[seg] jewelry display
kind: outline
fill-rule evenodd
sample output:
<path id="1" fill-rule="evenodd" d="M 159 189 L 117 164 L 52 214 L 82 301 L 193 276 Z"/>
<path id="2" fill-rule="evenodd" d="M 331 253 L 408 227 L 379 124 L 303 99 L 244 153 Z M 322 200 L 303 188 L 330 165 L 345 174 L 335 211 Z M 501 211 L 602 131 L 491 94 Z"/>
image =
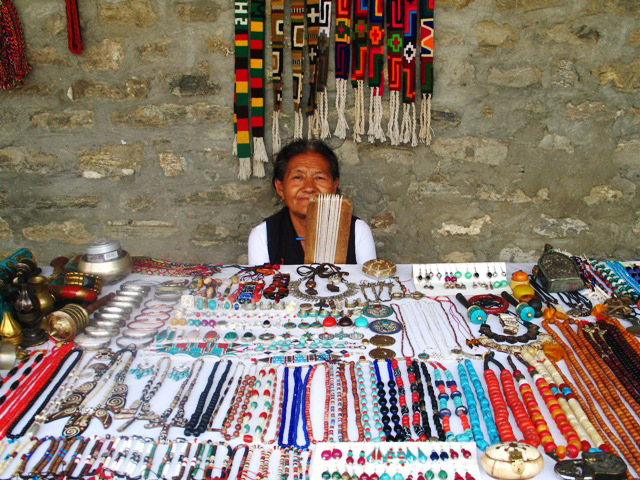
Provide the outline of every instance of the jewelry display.
<path id="1" fill-rule="evenodd" d="M 506 264 L 502 262 L 485 262 L 483 263 L 429 264 L 414 264 L 412 268 L 412 276 L 414 284 L 417 290 L 426 295 L 445 296 L 454 295 L 456 291 L 463 291 L 467 295 L 476 295 L 490 292 L 499 293 L 509 287 L 506 274 Z"/>

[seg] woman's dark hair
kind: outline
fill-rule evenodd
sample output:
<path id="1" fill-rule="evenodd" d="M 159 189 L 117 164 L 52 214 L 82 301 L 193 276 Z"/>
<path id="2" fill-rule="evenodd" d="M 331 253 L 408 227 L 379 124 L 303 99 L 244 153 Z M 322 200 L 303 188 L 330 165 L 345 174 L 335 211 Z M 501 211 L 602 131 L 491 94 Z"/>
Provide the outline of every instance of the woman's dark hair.
<path id="1" fill-rule="evenodd" d="M 339 179 L 340 177 L 338 158 L 330 147 L 324 142 L 320 140 L 308 140 L 300 139 L 292 142 L 281 149 L 278 153 L 275 158 L 272 183 L 275 188 L 275 180 L 284 181 L 284 177 L 286 172 L 289 161 L 296 156 L 308 152 L 314 152 L 320 154 L 328 161 L 331 175 L 334 180 Z"/>

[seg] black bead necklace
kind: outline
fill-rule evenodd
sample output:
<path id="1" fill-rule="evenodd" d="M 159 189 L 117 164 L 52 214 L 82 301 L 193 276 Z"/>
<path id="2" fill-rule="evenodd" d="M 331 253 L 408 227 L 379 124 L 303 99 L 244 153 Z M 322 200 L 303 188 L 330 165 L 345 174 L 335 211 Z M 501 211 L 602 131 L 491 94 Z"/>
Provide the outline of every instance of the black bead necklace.
<path id="1" fill-rule="evenodd" d="M 426 441 L 432 437 L 432 433 L 428 415 L 426 408 L 424 386 L 419 366 L 419 364 L 413 359 L 409 368 L 409 374 L 415 375 L 416 382 L 410 386 L 413 394 L 414 390 L 418 395 L 418 402 L 413 402 L 413 408 L 415 413 L 416 408 L 420 415 L 421 424 L 414 424 L 414 429 L 418 435 L 420 441 Z"/>
<path id="2" fill-rule="evenodd" d="M 232 365 L 232 361 L 228 361 L 224 371 L 211 399 L 207 408 L 201 418 L 198 424 L 195 428 L 193 432 L 194 435 L 197 436 L 205 432 L 209 423 L 214 410 L 219 400 L 222 388 L 225 383 L 227 377 Z"/>
<path id="3" fill-rule="evenodd" d="M 221 362 L 216 362 L 207 380 L 204 390 L 202 391 L 198 400 L 196 408 L 189 421 L 186 425 L 183 433 L 187 436 L 194 435 L 194 431 L 196 428 L 203 410 L 210 390 L 218 368 Z"/>
<path id="4" fill-rule="evenodd" d="M 383 425 L 382 430 L 385 435 L 384 441 L 395 441 L 395 438 L 392 434 L 392 428 L 390 424 L 391 420 L 389 416 L 389 408 L 387 405 L 387 401 L 385 397 L 385 383 L 382 381 L 380 369 L 377 361 L 374 360 L 373 364 L 375 369 L 377 384 L 376 383 L 378 398 L 378 403 L 380 407 L 381 421 Z"/>
<path id="5" fill-rule="evenodd" d="M 441 421 L 439 414 L 439 407 L 438 402 L 436 398 L 431 377 L 425 363 L 420 363 L 421 370 L 424 377 L 427 383 L 427 388 L 429 396 L 431 401 L 432 409 L 432 416 L 434 423 L 438 436 L 439 441 L 443 442 L 446 441 L 446 436 Z"/>
<path id="6" fill-rule="evenodd" d="M 389 377 L 388 387 L 389 401 L 390 406 L 389 410 L 391 414 L 391 420 L 394 424 L 393 429 L 396 435 L 393 441 L 400 442 L 404 442 L 406 438 L 406 433 L 401 423 L 401 419 L 399 414 L 398 399 L 398 390 L 396 390 L 396 383 L 394 379 L 395 378 L 390 358 L 386 360 Z"/>

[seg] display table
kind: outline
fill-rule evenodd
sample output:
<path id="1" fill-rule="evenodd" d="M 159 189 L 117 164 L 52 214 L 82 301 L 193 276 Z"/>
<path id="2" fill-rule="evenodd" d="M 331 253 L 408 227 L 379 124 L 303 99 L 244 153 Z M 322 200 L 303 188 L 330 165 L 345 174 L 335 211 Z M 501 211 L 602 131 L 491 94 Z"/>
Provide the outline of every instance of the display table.
<path id="1" fill-rule="evenodd" d="M 281 448 L 276 448 L 279 443 L 285 443 L 292 430 L 290 419 L 285 429 L 285 440 L 278 439 L 278 428 L 282 420 L 284 360 L 288 362 L 288 405 L 295 401 L 295 395 L 303 394 L 302 390 L 294 391 L 299 382 L 294 375 L 307 375 L 312 365 L 318 365 L 307 389 L 310 425 L 315 439 L 320 440 L 325 436 L 325 404 L 333 389 L 340 388 L 348 402 L 348 426 L 344 442 L 348 441 L 356 460 L 362 450 L 368 458 L 373 448 L 369 442 L 366 447 L 355 444 L 359 434 L 354 399 L 371 391 L 373 366 L 369 352 L 376 347 L 369 342 L 377 333 L 368 328 L 335 326 L 329 327 L 301 329 L 299 323 L 313 323 L 299 316 L 300 304 L 308 302 L 290 296 L 282 301 L 289 306 L 283 310 L 239 309 L 224 310 L 222 301 L 218 301 L 216 310 L 195 305 L 185 325 L 172 325 L 171 319 L 187 317 L 175 315 L 176 304 L 166 320 L 161 314 L 156 317 L 164 324 L 150 345 L 138 350 L 125 371 L 121 368 L 122 384 L 126 386 L 123 399 L 125 412 L 152 389 L 149 380 L 156 374 L 160 383 L 148 406 L 150 411 L 160 415 L 173 405 L 172 417 L 179 408 L 184 408 L 184 416 L 187 421 L 200 404 L 209 401 L 218 389 L 219 403 L 209 424 L 214 428 L 199 435 L 196 439 L 208 449 L 211 442 L 224 442 L 217 449 L 213 476 L 221 476 L 227 444 L 233 447 L 246 441 L 253 445 L 267 445 L 266 450 L 252 448 L 247 466 L 240 476 L 247 478 L 261 478 L 259 471 L 265 472 L 265 478 L 282 478 Z M 481 354 L 487 351 L 484 347 L 469 348 L 464 341 L 479 334 L 479 326 L 468 321 L 465 308 L 452 298 L 460 315 L 456 314 L 451 304 L 440 299 L 424 298 L 420 300 L 404 299 L 380 302 L 391 307 L 391 313 L 380 317 L 400 321 L 402 327 L 398 332 L 384 337 L 393 339 L 393 344 L 380 347 L 393 350 L 399 360 L 399 366 L 409 399 L 409 417 L 412 419 L 410 382 L 405 358 L 410 357 L 424 363 L 435 378 L 437 368 L 428 362 L 437 362 L 451 372 L 457 383 L 457 389 L 462 390 L 459 368 L 469 359 L 479 377 L 486 395 L 487 387 L 483 374 L 483 361 L 479 358 L 454 354 L 450 351 L 462 350 L 470 354 Z M 95 442 L 94 437 L 105 438 L 103 449 L 111 444 L 112 452 L 121 452 L 110 459 L 106 450 L 102 450 L 114 471 L 124 473 L 138 447 L 140 465 L 133 471 L 142 474 L 144 457 L 153 442 L 163 436 L 167 440 L 158 446 L 149 471 L 149 478 L 157 478 L 159 472 L 163 478 L 186 478 L 199 450 L 197 443 L 192 443 L 187 455 L 185 442 L 194 440 L 195 436 L 186 436 L 184 427 L 174 426 L 167 428 L 142 419 L 117 419 L 118 415 L 108 414 L 110 424 L 107 428 L 94 411 L 81 433 L 82 437 L 92 439 L 79 462 L 87 456 Z M 240 413 L 251 412 L 251 417 L 244 420 L 240 434 L 227 442 L 220 431 L 229 410 L 238 410 L 238 385 L 242 380 L 241 371 L 262 379 L 257 385 L 252 381 L 239 391 L 254 388 Z M 301 454 L 299 466 L 292 458 L 290 478 L 294 478 L 294 474 L 304 475 L 308 464 L 313 467 L 307 472 L 312 479 L 321 479 L 323 472 L 330 470 L 333 460 L 327 461 L 321 457 L 328 445 L 311 445 L 312 463 L 305 452 Z M 339 372 L 339 363 L 360 361 L 364 376 L 359 391 L 353 391 L 356 384 L 349 381 L 349 366 L 347 370 L 346 384 L 336 384 L 341 378 L 334 376 L 327 378 L 328 368 Z M 69 391 L 91 379 L 96 370 L 96 353 L 87 351 L 79 362 L 83 371 L 76 372 L 77 379 L 73 385 L 67 384 Z M 522 365 L 518 364 L 528 382 L 533 388 L 534 394 L 553 436 L 559 443 L 566 444 L 533 381 Z M 457 465 L 463 478 L 466 471 L 473 477 L 491 478 L 478 467 L 482 451 L 473 448 L 471 460 L 460 457 Z M 29 431 L 29 435 L 59 437 L 69 425 L 69 417 L 64 417 L 41 425 L 37 431 Z M 400 282 L 392 282 L 392 291 L 399 292 L 401 283 L 409 292 L 414 291 L 412 265 L 399 265 L 396 274 Z M 181 403 L 174 396 L 187 381 L 176 372 L 193 371 L 201 365 L 202 369 L 192 389 Z M 125 280 L 134 284 L 157 285 L 177 278 L 132 274 Z M 207 354 L 200 356 L 189 351 L 189 345 L 200 345 L 212 339 L 216 333 L 218 337 L 215 351 L 222 355 Z M 343 266 L 347 280 L 359 286 L 361 282 L 375 282 L 363 274 L 359 266 Z M 434 451 L 432 443 L 412 442 L 408 453 L 418 456 L 418 449 L 429 457 Z M 265 428 L 261 440 L 255 426 L 265 425 L 261 414 L 269 411 L 266 403 L 270 398 L 273 402 L 273 417 Z M 380 466 L 379 475 L 386 470 L 392 478 L 396 472 L 410 472 L 416 477 L 420 464 L 416 459 L 415 468 L 385 467 Z M 106 390 L 102 390 L 82 406 L 88 408 L 107 405 Z M 553 469 L 555 462 L 544 455 L 544 466 L 540 478 L 556 478 Z M 13 460 L 7 458 L 1 478 L 6 478 L 16 467 L 24 451 Z M 238 450 L 232 465 L 229 478 L 236 478 L 244 450 Z M 305 431 L 302 420 L 292 435 L 297 446 L 303 444 Z M 461 434 L 464 430 L 459 416 L 451 414 L 451 432 Z M 505 274 L 508 279 L 515 270 L 530 271 L 531 265 L 508 264 Z M 42 445 L 28 462 L 26 472 L 45 454 L 46 446 Z M 456 462 L 428 461 L 436 474 Z M 145 298 L 146 305 L 174 303 L 161 299 L 154 300 L 154 287 Z M 144 305 L 130 313 L 129 323 L 146 316 L 143 312 Z M 522 439 L 512 412 L 507 412 L 516 438 Z M 233 268 L 226 268 L 214 278 L 227 279 L 236 272 Z M 296 267 L 283 265 L 281 272 L 290 273 L 292 281 L 297 278 Z M 204 459 L 202 466 L 192 473 L 192 478 L 202 478 L 206 475 Z M 332 296 L 321 281 L 317 283 L 318 295 Z M 388 366 L 386 360 L 380 360 L 378 364 L 388 382 Z M 495 358 L 508 368 L 507 354 L 498 352 Z M 497 318 L 487 320 L 495 331 L 501 330 Z M 118 291 L 119 284 L 103 288 L 103 294 Z M 377 444 L 384 453 L 395 444 L 386 442 Z M 428 419 L 433 418 L 429 397 L 425 397 Z M 384 300 L 390 300 L 388 291 L 378 289 L 378 295 Z M 358 288 L 355 295 L 347 300 L 352 301 L 357 298 L 364 300 L 362 291 Z M 269 389 L 268 384 L 271 369 L 275 369 L 275 378 L 271 379 L 274 388 Z M 482 437 L 489 439 L 485 422 L 481 421 Z M 370 288 L 364 292 L 372 301 L 377 291 Z M 161 380 L 157 366 L 171 373 Z M 228 367 L 226 382 L 217 389 L 224 371 Z M 333 337 L 322 342 L 317 336 L 326 332 Z M 306 362 L 311 354 L 320 357 L 320 361 Z M 453 413 L 456 409 L 453 399 L 446 405 Z M 333 359 L 329 365 L 321 360 L 328 354 Z M 215 375 L 211 375 L 215 362 L 221 362 Z M 63 460 L 69 462 L 77 443 Z M 110 346 L 115 350 L 119 349 L 114 336 Z M 410 429 L 413 441 L 418 438 L 414 429 Z M 18 423 L 13 430 L 18 432 L 24 423 Z M 171 345 L 176 345 L 171 355 L 161 353 L 171 351 Z M 163 355 L 170 360 L 158 364 Z M 468 399 L 462 395 L 463 404 L 468 406 Z M 119 346 L 128 343 L 120 337 Z M 445 379 L 445 372 L 441 370 L 437 373 Z M 8 382 L 3 386 L 2 393 L 8 389 Z M 477 409 L 481 420 L 482 415 L 479 403 Z M 95 452 L 94 456 L 99 459 L 102 452 Z M 448 472 L 452 480 L 455 474 L 453 470 Z M 172 451 L 167 453 L 167 445 L 172 445 Z M 27 413 L 22 422 L 33 416 Z M 370 396 L 367 405 L 373 409 Z M 355 376 L 357 372 L 355 363 L 352 367 Z M 300 343 L 305 334 L 306 345 Z M 292 407 L 284 409 L 291 415 Z M 265 390 L 269 390 L 270 397 L 265 396 Z M 367 317 L 370 324 L 376 319 Z M 499 372 L 494 364 L 493 368 L 498 376 Z M 7 454 L 2 452 L 0 462 Z M 174 332 L 171 342 L 169 332 Z M 181 464 L 188 467 L 181 471 Z M 108 477 L 110 471 L 101 474 Z M 205 391 L 205 400 L 200 399 Z M 381 342 L 379 337 L 373 342 Z M 452 391 L 448 385 L 446 392 Z M 260 377 L 261 370 L 266 374 Z M 436 453 L 441 454 L 439 446 Z"/>

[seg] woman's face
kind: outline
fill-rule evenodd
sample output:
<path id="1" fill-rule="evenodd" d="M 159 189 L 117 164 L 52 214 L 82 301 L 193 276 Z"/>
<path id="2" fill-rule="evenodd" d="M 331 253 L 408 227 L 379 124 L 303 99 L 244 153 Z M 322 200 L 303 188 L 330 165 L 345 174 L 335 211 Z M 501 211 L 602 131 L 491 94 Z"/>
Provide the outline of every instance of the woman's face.
<path id="1" fill-rule="evenodd" d="M 294 156 L 288 163 L 283 182 L 276 178 L 275 185 L 277 194 L 281 197 L 293 215 L 305 218 L 309 199 L 314 194 L 335 194 L 337 190 L 339 179 L 334 179 L 331 174 L 329 162 L 320 154 L 316 152 L 306 152 Z"/>

